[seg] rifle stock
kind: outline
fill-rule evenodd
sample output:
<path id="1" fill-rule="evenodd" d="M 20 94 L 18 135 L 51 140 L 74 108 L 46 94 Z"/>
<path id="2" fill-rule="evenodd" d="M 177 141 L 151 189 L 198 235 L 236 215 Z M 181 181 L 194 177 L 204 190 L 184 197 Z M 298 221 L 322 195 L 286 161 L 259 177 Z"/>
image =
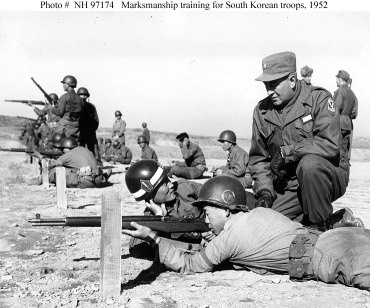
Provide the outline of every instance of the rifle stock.
<path id="1" fill-rule="evenodd" d="M 210 230 L 202 218 L 184 217 L 180 218 L 157 216 L 122 216 L 122 229 L 134 230 L 135 228 L 131 226 L 131 222 L 135 221 L 139 224 L 150 228 L 155 231 L 166 233 L 198 232 L 205 232 Z M 74 227 L 101 227 L 101 216 L 79 217 L 71 217 L 57 218 L 41 219 L 41 215 L 37 214 L 35 219 L 30 219 L 27 221 L 33 225 L 31 226 L 51 226 Z"/>
<path id="2" fill-rule="evenodd" d="M 21 103 L 28 104 L 29 102 L 33 104 L 34 105 L 38 105 L 42 106 L 46 104 L 42 101 L 28 100 L 9 100 L 5 99 L 5 103 L 6 102 Z"/>
<path id="3" fill-rule="evenodd" d="M 51 104 L 53 104 L 53 100 L 51 98 L 39 84 L 35 81 L 33 77 L 31 77 L 31 79 L 40 90 L 44 95 L 44 96 L 48 101 Z"/>

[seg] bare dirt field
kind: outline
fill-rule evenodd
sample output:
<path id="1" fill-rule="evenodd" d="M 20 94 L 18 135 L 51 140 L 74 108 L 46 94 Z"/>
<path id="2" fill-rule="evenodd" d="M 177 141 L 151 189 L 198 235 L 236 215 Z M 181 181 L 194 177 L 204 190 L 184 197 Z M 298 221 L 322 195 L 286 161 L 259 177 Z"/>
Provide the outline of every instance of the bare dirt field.
<path id="1" fill-rule="evenodd" d="M 113 165 L 113 173 L 110 179 L 112 185 L 101 189 L 68 189 L 68 210 L 60 210 L 56 209 L 56 187 L 51 187 L 46 189 L 41 186 L 28 186 L 27 181 L 38 173 L 36 165 L 29 163 L 28 154 L 0 152 L 0 222 L 0 307 L 46 307 L 205 307 L 343 307 L 370 307 L 370 292 L 338 285 L 328 285 L 317 281 L 297 282 L 290 281 L 288 276 L 261 276 L 250 272 L 229 270 L 185 276 L 152 266 L 152 261 L 131 258 L 128 253 L 128 237 L 122 236 L 121 273 L 121 296 L 116 299 L 102 299 L 100 291 L 100 228 L 31 227 L 26 219 L 33 218 L 37 212 L 43 217 L 52 217 L 101 215 L 101 194 L 107 191 L 116 191 L 120 193 L 122 212 L 126 215 L 141 215 L 145 205 L 135 202 L 124 183 L 125 170 L 123 165 Z M 336 210 L 346 205 L 352 209 L 355 215 L 361 217 L 367 227 L 370 227 L 370 213 L 368 209 L 370 202 L 370 151 L 365 148 L 355 148 L 352 154 L 352 164 L 350 181 L 346 194 L 334 204 Z M 168 159 L 181 158 L 174 137 L 159 133 L 153 135 L 153 146 L 164 165 Z M 200 137 L 195 139 L 204 149 L 208 166 L 219 166 L 225 163 L 225 156 L 216 140 Z M 0 135 L 0 147 L 19 147 L 20 126 L 3 126 Z M 138 157 L 138 147 L 134 140 L 139 132 L 131 129 L 128 146 L 134 150 L 134 157 Z M 248 141 L 244 140 L 244 147 L 247 148 Z"/>

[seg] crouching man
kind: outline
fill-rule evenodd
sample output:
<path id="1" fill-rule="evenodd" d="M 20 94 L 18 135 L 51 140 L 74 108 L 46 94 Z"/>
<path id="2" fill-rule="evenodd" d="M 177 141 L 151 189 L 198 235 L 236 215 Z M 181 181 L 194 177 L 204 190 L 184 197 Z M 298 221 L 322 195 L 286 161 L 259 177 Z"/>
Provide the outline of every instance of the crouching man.
<path id="1" fill-rule="evenodd" d="M 370 291 L 370 230 L 355 227 L 347 228 L 339 228 L 323 232 L 307 228 L 298 222 L 294 222 L 283 215 L 271 209 L 258 207 L 250 211 L 245 205 L 245 191 L 240 182 L 235 179 L 223 175 L 209 180 L 201 188 L 199 198 L 192 205 L 205 210 L 206 216 L 205 221 L 216 235 L 203 250 L 191 254 L 177 249 L 150 229 L 134 222 L 130 223 L 138 230 L 123 230 L 122 233 L 147 241 L 158 250 L 160 262 L 172 270 L 186 274 L 212 271 L 215 266 L 223 262 L 229 262 L 234 268 L 249 270 L 261 274 L 289 274 L 292 279 L 316 279 L 328 283 L 338 283 Z"/>
<path id="2" fill-rule="evenodd" d="M 57 159 L 52 161 L 49 168 L 49 183 L 56 183 L 56 171 L 55 167 L 60 166 L 65 167 L 66 173 L 66 185 L 70 188 L 90 188 L 101 187 L 108 179 L 112 169 L 108 169 L 103 173 L 101 168 L 102 166 L 96 159 L 93 153 L 87 149 L 78 145 L 77 140 L 72 137 L 66 137 L 60 142 L 59 148 L 65 153 Z"/>

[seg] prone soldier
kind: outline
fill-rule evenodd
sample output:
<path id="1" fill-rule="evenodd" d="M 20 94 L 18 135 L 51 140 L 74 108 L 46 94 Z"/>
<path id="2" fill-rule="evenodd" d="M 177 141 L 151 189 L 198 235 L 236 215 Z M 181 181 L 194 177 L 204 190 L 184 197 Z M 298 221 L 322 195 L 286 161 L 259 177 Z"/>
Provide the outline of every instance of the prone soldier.
<path id="1" fill-rule="evenodd" d="M 259 274 L 289 274 L 291 279 L 300 280 L 314 279 L 329 283 L 337 283 L 370 291 L 370 230 L 362 228 L 339 228 L 323 232 L 305 227 L 300 223 L 291 221 L 283 215 L 271 209 L 261 207 L 251 210 L 245 205 L 245 195 L 243 186 L 236 179 L 224 176 L 220 176 L 208 180 L 200 190 L 198 200 L 192 204 L 205 212 L 206 216 L 205 221 L 216 236 L 200 251 L 186 251 L 178 249 L 170 242 L 149 228 L 133 222 L 130 225 L 138 230 L 122 230 L 123 233 L 148 242 L 157 251 L 159 261 L 171 270 L 185 274 L 209 272 L 217 266 L 225 261 L 237 269 L 249 270 Z"/>

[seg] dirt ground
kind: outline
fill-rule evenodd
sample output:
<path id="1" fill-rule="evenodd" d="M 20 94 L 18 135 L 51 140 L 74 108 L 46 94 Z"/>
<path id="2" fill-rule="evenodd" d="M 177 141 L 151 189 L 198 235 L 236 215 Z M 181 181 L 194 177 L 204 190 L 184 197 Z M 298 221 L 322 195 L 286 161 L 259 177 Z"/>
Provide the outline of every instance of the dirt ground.
<path id="1" fill-rule="evenodd" d="M 26 181 L 38 174 L 36 165 L 29 163 L 27 154 L 0 152 L 0 171 L 2 175 L 0 179 L 0 307 L 71 307 L 259 307 L 370 307 L 370 292 L 338 285 L 328 285 L 317 281 L 293 282 L 286 276 L 261 276 L 250 272 L 229 270 L 185 276 L 152 266 L 152 261 L 131 258 L 128 253 L 128 237 L 122 236 L 121 278 L 122 295 L 116 299 L 102 299 L 100 291 L 100 228 L 33 227 L 26 221 L 37 213 L 44 217 L 83 216 L 100 215 L 101 195 L 107 191 L 116 191 L 120 193 L 122 210 L 125 215 L 141 215 L 145 205 L 135 202 L 124 184 L 125 169 L 123 165 L 114 165 L 113 172 L 110 181 L 112 185 L 101 189 L 68 189 L 68 210 L 60 210 L 56 209 L 56 187 L 51 187 L 46 189 L 41 186 L 29 186 Z M 344 206 L 349 206 L 357 216 L 362 218 L 366 226 L 370 226 L 370 212 L 368 208 L 370 203 L 369 186 L 370 163 L 362 157 L 368 157 L 368 153 L 354 151 L 350 182 L 346 194 L 334 204 L 336 210 Z M 1 133 L 0 147 L 18 147 L 17 132 L 11 131 Z M 219 159 L 208 159 L 208 166 L 219 166 L 225 162 Z M 160 160 L 164 165 L 170 157 L 165 157 Z"/>

